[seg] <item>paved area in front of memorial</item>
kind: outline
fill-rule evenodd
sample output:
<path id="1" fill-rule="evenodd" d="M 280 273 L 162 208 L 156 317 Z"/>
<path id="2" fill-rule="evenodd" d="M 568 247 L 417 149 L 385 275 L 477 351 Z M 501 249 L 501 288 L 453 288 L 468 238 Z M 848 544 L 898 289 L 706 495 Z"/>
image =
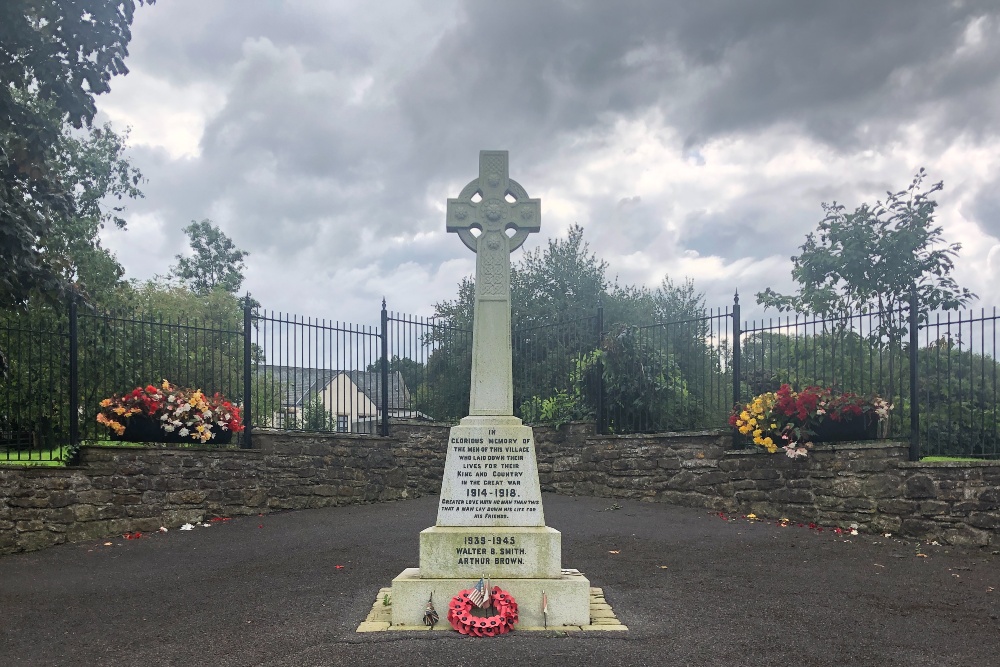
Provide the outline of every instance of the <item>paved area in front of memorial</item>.
<path id="1" fill-rule="evenodd" d="M 60 546 L 40 552 L 0 557 L 0 664 L 9 667 L 59 665 L 176 666 L 463 665 L 797 665 L 958 666 L 999 664 L 1000 646 L 1000 555 L 989 550 L 966 550 L 864 534 L 858 536 L 718 515 L 704 510 L 599 498 L 574 498 L 544 494 L 547 523 L 563 533 L 563 566 L 581 569 L 604 594 L 628 632 L 515 633 L 496 639 L 473 639 L 450 632 L 356 632 L 378 594 L 403 568 L 417 565 L 419 531 L 435 522 L 437 497 L 213 521 L 212 527 Z"/>

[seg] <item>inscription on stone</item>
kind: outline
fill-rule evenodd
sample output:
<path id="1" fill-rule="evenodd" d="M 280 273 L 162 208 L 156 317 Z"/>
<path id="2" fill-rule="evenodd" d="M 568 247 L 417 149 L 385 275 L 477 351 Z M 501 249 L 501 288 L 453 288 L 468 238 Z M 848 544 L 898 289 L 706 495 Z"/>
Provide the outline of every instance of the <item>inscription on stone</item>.
<path id="1" fill-rule="evenodd" d="M 438 526 L 543 526 L 544 522 L 532 433 L 530 428 L 522 426 L 497 428 L 457 426 L 452 429 L 450 435 L 437 522 Z"/>

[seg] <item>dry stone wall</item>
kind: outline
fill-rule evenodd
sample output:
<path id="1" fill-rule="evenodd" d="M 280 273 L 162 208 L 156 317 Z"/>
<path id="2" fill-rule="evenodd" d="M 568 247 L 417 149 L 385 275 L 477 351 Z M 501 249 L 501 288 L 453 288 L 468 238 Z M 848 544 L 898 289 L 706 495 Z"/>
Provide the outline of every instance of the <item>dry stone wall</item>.
<path id="1" fill-rule="evenodd" d="M 795 460 L 754 451 L 731 450 L 728 431 L 634 436 L 599 436 L 591 424 L 569 424 L 560 428 L 538 427 L 534 430 L 540 480 L 543 491 L 659 502 L 845 527 L 856 522 L 863 530 L 894 533 L 959 545 L 1000 546 L 1000 462 L 926 464 L 908 462 L 906 442 L 859 443 L 817 447 L 808 458 Z M 394 424 L 392 438 L 255 431 L 255 450 L 227 450 L 85 447 L 81 466 L 67 469 L 0 467 L 0 553 L 29 551 L 60 543 L 97 539 L 133 531 L 150 531 L 207 518 L 382 501 L 439 493 L 443 470 L 447 426 L 421 424 Z"/>
<path id="2" fill-rule="evenodd" d="M 964 546 L 1000 546 L 1000 462 L 909 463 L 907 442 L 846 443 L 818 446 L 807 457 L 794 460 L 782 455 L 770 455 L 758 450 L 732 450 L 729 431 L 658 435 L 598 436 L 590 424 L 569 424 L 557 430 L 535 429 L 542 489 L 564 494 L 591 495 L 669 503 L 735 513 L 754 513 L 762 517 L 845 527 L 856 522 L 862 531 L 888 532 Z"/>
<path id="3" fill-rule="evenodd" d="M 300 433 L 254 432 L 255 450 L 227 450 L 138 447 L 84 447 L 79 468 L 0 468 L 0 553 L 30 551 L 65 542 L 74 542 L 138 531 L 155 531 L 209 518 L 382 501 L 438 493 L 443 467 L 443 445 L 434 430 L 397 428 L 393 438 L 341 435 L 334 437 Z"/>

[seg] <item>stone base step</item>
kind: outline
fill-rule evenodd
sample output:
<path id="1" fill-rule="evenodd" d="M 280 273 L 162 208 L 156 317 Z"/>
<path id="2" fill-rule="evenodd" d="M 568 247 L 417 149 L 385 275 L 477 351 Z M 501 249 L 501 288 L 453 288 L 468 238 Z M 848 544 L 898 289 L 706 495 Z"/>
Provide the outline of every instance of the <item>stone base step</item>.
<path id="1" fill-rule="evenodd" d="M 545 579 L 492 579 L 490 583 L 510 593 L 518 605 L 519 625 L 527 627 L 546 625 L 550 628 L 562 626 L 581 626 L 590 624 L 590 582 L 583 574 L 573 573 Z M 440 622 L 447 626 L 446 616 L 451 599 L 461 591 L 473 587 L 479 578 L 447 579 L 420 578 L 420 568 L 408 568 L 392 580 L 391 597 L 391 626 L 409 626 L 422 625 L 426 605 L 432 593 L 435 608 L 440 616 Z M 547 600 L 548 612 L 544 617 L 542 612 L 543 592 Z"/>

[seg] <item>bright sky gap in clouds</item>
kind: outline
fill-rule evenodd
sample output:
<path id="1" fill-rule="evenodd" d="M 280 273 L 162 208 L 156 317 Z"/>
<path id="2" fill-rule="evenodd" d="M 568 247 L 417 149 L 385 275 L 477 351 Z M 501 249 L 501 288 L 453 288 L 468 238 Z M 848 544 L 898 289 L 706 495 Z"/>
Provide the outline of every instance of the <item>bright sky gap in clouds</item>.
<path id="1" fill-rule="evenodd" d="M 802 3 L 787 1 L 524 2 L 266 2 L 173 0 L 137 10 L 126 76 L 112 80 L 112 93 L 98 97 L 99 121 L 131 128 L 130 155 L 147 176 L 146 199 L 128 205 L 128 231 L 106 230 L 104 240 L 135 279 L 166 273 L 186 244 L 183 226 L 209 217 L 249 254 L 246 288 L 268 309 L 357 323 L 375 323 L 383 294 L 393 310 L 429 316 L 435 302 L 455 297 L 458 280 L 473 273 L 474 257 L 455 235 L 445 234 L 444 204 L 477 175 L 480 149 L 509 149 L 511 176 L 542 201 L 542 231 L 525 242 L 530 250 L 576 223 L 619 281 L 656 287 L 667 274 L 676 282 L 691 276 L 711 307 L 728 305 L 738 287 L 745 314 L 760 317 L 751 295 L 768 287 L 791 291 L 790 258 L 823 216 L 819 203 L 836 200 L 852 208 L 906 187 L 920 166 L 946 186 L 937 196 L 945 240 L 964 245 L 954 277 L 981 297 L 974 307 L 1000 305 L 1000 13 L 996 2 L 943 1 Z"/>

